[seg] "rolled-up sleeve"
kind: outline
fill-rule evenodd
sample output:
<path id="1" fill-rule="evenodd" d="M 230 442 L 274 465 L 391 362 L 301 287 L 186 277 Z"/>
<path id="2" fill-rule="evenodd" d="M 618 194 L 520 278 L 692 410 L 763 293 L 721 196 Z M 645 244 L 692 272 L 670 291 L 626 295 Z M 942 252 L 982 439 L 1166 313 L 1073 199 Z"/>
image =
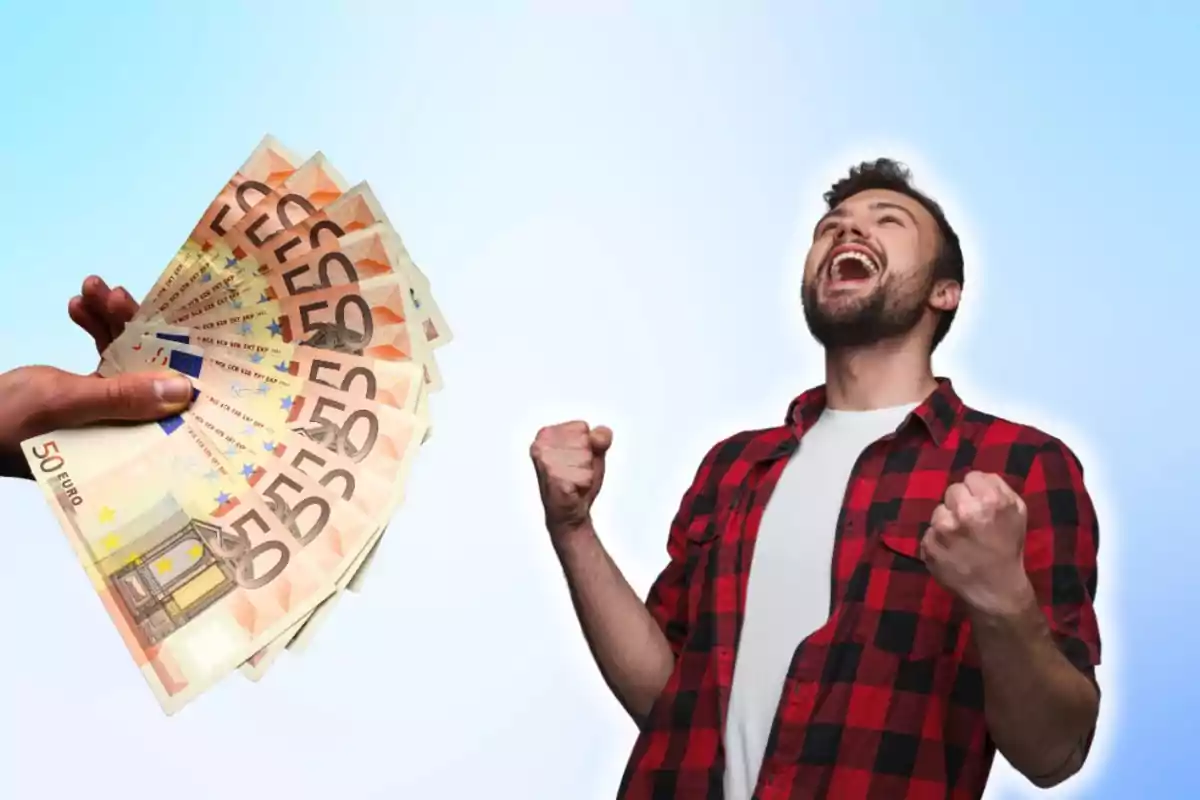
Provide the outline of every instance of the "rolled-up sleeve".
<path id="1" fill-rule="evenodd" d="M 677 659 L 689 633 L 688 602 L 687 546 L 690 533 L 706 526 L 713 511 L 714 500 L 711 488 L 714 468 L 719 446 L 711 449 L 703 459 L 689 488 L 684 494 L 670 527 L 667 544 L 669 562 L 653 583 L 647 595 L 646 606 L 668 640 Z"/>
<path id="2" fill-rule="evenodd" d="M 1094 667 L 1100 663 L 1100 635 L 1094 604 L 1097 588 L 1097 561 L 1099 530 L 1095 509 L 1084 483 L 1082 466 L 1074 453 L 1062 443 L 1054 440 L 1041 447 L 1034 460 L 1022 494 L 1027 509 L 1026 568 L 1056 643 L 1069 661 L 1091 678 L 1094 674 Z"/>

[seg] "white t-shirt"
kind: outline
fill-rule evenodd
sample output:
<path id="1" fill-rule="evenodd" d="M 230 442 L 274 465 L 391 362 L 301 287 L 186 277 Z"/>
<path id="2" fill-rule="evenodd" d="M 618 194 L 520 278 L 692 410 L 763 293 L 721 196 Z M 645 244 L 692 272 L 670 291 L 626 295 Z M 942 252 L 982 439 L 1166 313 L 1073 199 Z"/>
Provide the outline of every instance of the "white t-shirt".
<path id="1" fill-rule="evenodd" d="M 799 643 L 827 622 L 830 608 L 832 556 L 836 525 L 853 466 L 865 448 L 875 441 L 894 432 L 916 404 L 862 412 L 825 410 L 819 420 L 807 431 L 783 471 L 765 509 L 757 537 L 748 582 L 745 615 L 737 651 L 731 695 L 724 734 L 726 755 L 725 794 L 726 800 L 749 800 L 752 796 L 791 661 Z"/>

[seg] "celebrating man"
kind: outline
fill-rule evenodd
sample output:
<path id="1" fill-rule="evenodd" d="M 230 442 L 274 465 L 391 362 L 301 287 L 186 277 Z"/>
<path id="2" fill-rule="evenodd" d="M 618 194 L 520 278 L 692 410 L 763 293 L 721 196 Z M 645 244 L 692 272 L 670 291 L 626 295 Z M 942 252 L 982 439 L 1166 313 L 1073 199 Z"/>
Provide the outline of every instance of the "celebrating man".
<path id="1" fill-rule="evenodd" d="M 853 169 L 825 195 L 828 211 L 817 223 L 805 265 L 802 300 L 809 331 L 825 347 L 825 383 L 793 400 L 780 427 L 737 433 L 709 450 L 671 525 L 667 546 L 670 560 L 642 603 L 606 553 L 591 522 L 590 509 L 601 485 L 611 431 L 574 421 L 541 430 L 531 448 L 550 535 L 565 572 L 580 623 L 603 676 L 641 729 L 619 791 L 625 800 L 781 800 L 785 798 L 978 798 L 984 789 L 996 748 L 1037 787 L 1056 785 L 1078 771 L 1087 755 L 1098 713 L 1099 634 L 1094 609 L 1098 526 L 1077 458 L 1062 442 L 1036 429 L 994 417 L 963 405 L 948 380 L 932 375 L 931 354 L 951 326 L 963 286 L 963 258 L 957 237 L 937 203 L 912 187 L 907 169 L 882 158 Z"/>

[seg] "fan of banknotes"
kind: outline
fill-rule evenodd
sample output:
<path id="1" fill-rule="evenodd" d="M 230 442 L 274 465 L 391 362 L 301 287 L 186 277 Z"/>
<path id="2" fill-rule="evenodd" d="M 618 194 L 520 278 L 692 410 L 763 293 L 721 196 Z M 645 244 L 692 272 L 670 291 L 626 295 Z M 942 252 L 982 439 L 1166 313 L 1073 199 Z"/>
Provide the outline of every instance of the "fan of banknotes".
<path id="1" fill-rule="evenodd" d="M 23 443 L 31 469 L 125 643 L 166 713 L 170 715 L 234 670 L 258 681 L 285 649 L 302 650 L 344 589 L 358 590 L 386 527 L 404 498 L 404 487 L 415 455 L 430 433 L 426 398 L 442 386 L 433 350 L 450 342 L 452 336 L 431 294 L 429 281 L 412 260 L 367 183 L 350 186 L 321 153 L 303 161 L 269 135 L 222 188 L 144 299 L 133 322 L 102 356 L 101 374 L 164 368 L 189 375 L 195 395 L 188 411 L 157 423 L 55 431 Z"/>

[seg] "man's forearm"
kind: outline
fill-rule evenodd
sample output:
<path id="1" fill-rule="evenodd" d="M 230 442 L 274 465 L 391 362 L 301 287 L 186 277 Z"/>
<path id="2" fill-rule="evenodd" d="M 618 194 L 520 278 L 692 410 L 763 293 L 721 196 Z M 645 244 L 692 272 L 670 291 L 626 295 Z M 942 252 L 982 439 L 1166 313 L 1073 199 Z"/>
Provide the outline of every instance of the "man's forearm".
<path id="1" fill-rule="evenodd" d="M 985 712 L 990 735 L 1005 758 L 1036 785 L 1046 787 L 1058 784 L 1076 772 L 1082 765 L 1097 716 L 1099 700 L 1095 687 L 1058 649 L 1030 585 L 1013 611 L 1005 614 L 976 614 L 972 616 L 973 636 L 981 657 L 985 698 Z"/>
<path id="2" fill-rule="evenodd" d="M 641 600 L 608 555 L 590 524 L 555 536 L 555 547 L 567 579 L 573 603 L 587 642 L 606 682 L 629 713 L 639 722 L 647 715 L 670 675 L 674 665 L 674 657 L 667 639 Z"/>

